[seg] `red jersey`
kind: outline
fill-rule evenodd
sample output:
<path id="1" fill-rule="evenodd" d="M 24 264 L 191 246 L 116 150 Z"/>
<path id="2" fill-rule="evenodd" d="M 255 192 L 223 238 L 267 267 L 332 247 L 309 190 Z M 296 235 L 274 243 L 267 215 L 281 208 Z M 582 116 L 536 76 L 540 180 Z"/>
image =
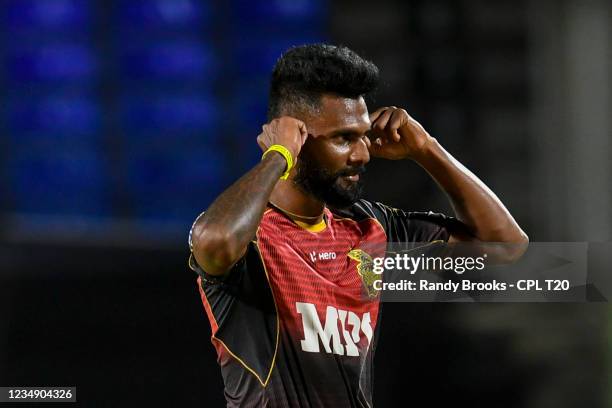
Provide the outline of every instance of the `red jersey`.
<path id="1" fill-rule="evenodd" d="M 274 207 L 268 208 L 244 257 L 222 278 L 209 276 L 190 257 L 190 265 L 198 274 L 199 291 L 212 329 L 212 342 L 216 350 L 223 377 L 227 407 L 372 407 L 373 361 L 382 306 L 372 283 L 378 278 L 372 271 L 371 258 L 384 256 L 387 242 L 424 242 L 449 239 L 448 226 L 453 219 L 442 214 L 407 212 L 361 199 L 348 209 L 338 211 L 324 208 L 325 225 L 320 228 L 305 228 Z"/>

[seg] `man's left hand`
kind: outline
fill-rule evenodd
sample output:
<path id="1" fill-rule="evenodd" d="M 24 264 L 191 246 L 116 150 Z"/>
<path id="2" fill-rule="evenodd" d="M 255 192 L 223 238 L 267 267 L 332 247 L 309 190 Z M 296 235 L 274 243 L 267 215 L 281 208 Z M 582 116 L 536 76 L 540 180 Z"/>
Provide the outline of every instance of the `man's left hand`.
<path id="1" fill-rule="evenodd" d="M 370 114 L 370 119 L 372 126 L 369 136 L 370 142 L 369 151 L 372 156 L 393 160 L 407 159 L 405 158 L 416 159 L 423 152 L 425 147 L 432 138 L 420 124 L 415 120 L 403 109 L 392 106 L 390 107 L 383 107 Z"/>

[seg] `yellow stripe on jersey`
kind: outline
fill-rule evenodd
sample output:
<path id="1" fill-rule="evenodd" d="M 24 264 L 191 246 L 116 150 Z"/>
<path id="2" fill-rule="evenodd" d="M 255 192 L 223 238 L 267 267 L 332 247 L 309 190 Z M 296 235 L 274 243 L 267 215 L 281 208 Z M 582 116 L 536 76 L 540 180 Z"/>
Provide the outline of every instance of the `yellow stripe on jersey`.
<path id="1" fill-rule="evenodd" d="M 306 230 L 310 232 L 320 232 L 326 229 L 326 223 L 324 219 L 322 219 L 319 223 L 315 224 L 310 224 L 295 220 L 293 220 L 297 225 Z"/>

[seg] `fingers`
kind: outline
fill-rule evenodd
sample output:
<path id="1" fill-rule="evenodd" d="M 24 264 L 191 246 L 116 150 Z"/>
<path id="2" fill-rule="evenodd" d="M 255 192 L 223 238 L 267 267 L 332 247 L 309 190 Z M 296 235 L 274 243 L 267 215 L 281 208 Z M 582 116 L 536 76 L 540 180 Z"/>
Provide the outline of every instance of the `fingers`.
<path id="1" fill-rule="evenodd" d="M 307 133 L 307 129 L 305 123 L 301 121 L 298 121 L 298 127 L 301 133 Z"/>
<path id="2" fill-rule="evenodd" d="M 398 131 L 398 129 L 406 123 L 408 119 L 408 115 L 406 111 L 402 109 L 396 109 L 392 114 L 388 122 L 387 127 L 388 132 L 392 135 L 393 140 L 397 142 L 399 141 L 401 137 Z"/>
<path id="3" fill-rule="evenodd" d="M 371 116 L 377 118 L 372 121 L 371 128 L 371 134 L 374 140 L 375 141 L 379 141 L 382 139 L 388 138 L 386 134 L 385 129 L 393 111 L 390 107 L 386 107 L 378 110 Z"/>
<path id="4" fill-rule="evenodd" d="M 266 151 L 270 144 L 271 139 L 269 133 L 269 124 L 264 124 L 262 127 L 262 132 L 258 135 L 257 139 L 257 143 L 262 150 Z"/>
<path id="5" fill-rule="evenodd" d="M 258 140 L 258 142 L 257 140 L 258 145 L 263 152 L 265 152 L 267 149 L 266 145 Z"/>
<path id="6" fill-rule="evenodd" d="M 375 111 L 371 113 L 370 112 L 369 118 L 372 123 L 387 109 L 389 109 L 386 107 L 381 107 Z"/>
<path id="7" fill-rule="evenodd" d="M 394 110 L 389 120 L 388 125 L 389 129 L 397 129 L 403 125 L 406 122 L 407 118 L 407 113 L 402 109 L 397 109 L 395 110 Z"/>
<path id="8" fill-rule="evenodd" d="M 263 137 L 263 133 L 259 135 L 256 140 L 258 145 L 264 152 L 267 150 L 267 146 L 265 142 L 264 144 Z"/>
<path id="9" fill-rule="evenodd" d="M 376 118 L 372 123 L 372 132 L 376 138 L 388 138 L 392 141 L 399 142 L 401 138 L 398 129 L 408 122 L 408 114 L 404 109 L 400 109 L 393 106 L 378 109 L 372 116 L 373 118 L 376 114 Z"/>
<path id="10" fill-rule="evenodd" d="M 381 112 L 377 119 L 372 123 L 372 128 L 378 130 L 378 131 L 382 131 L 385 129 L 390 118 L 393 113 L 393 109 L 391 108 L 387 108 L 382 112 Z"/>
<path id="11" fill-rule="evenodd" d="M 380 152 L 383 146 L 383 143 L 381 139 L 376 139 L 367 144 L 368 146 L 368 150 L 371 155 L 375 157 L 379 155 L 379 150 Z"/>
<path id="12" fill-rule="evenodd" d="M 308 135 L 307 127 L 306 127 L 305 123 L 304 123 L 300 121 L 298 124 L 298 128 L 300 132 L 302 139 L 305 139 Z"/>
<path id="13" fill-rule="evenodd" d="M 308 132 L 305 123 L 295 118 L 287 116 L 284 116 L 279 118 L 275 118 L 262 126 L 262 132 L 257 139 L 258 144 L 264 151 L 272 145 L 277 144 L 281 145 L 290 150 L 294 157 L 297 157 L 308 136 Z"/>

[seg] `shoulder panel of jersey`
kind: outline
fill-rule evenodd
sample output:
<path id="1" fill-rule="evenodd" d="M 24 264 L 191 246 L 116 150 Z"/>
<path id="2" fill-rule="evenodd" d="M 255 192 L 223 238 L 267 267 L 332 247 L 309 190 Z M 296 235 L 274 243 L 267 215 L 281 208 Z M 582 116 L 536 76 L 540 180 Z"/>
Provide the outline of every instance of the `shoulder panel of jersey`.
<path id="1" fill-rule="evenodd" d="M 440 213 L 435 213 L 431 211 L 425 212 L 409 212 L 388 206 L 379 202 L 372 202 L 362 199 L 346 209 L 333 209 L 332 211 L 339 216 L 347 218 L 351 218 L 357 221 L 367 218 L 375 218 L 382 226 L 386 234 L 388 242 L 430 242 L 436 240 L 447 241 L 450 235 L 450 231 L 457 226 L 458 220 Z"/>

